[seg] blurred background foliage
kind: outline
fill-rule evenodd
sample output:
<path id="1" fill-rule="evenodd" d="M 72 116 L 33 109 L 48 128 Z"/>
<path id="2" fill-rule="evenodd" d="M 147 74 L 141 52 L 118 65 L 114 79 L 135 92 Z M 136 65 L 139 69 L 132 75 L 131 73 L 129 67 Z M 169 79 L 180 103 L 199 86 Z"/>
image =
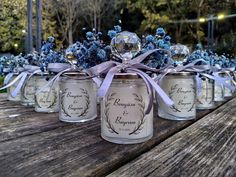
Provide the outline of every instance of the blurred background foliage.
<path id="1" fill-rule="evenodd" d="M 43 37 L 44 41 L 48 36 L 55 36 L 58 49 L 65 47 L 79 39 L 83 39 L 85 31 L 81 29 L 85 27 L 90 31 L 93 27 L 104 33 L 104 41 L 108 40 L 106 36 L 107 30 L 113 28 L 114 25 L 121 23 L 122 29 L 136 32 L 140 36 L 150 34 L 155 34 L 155 29 L 161 26 L 165 28 L 167 32 L 172 38 L 172 43 L 181 43 L 186 44 L 191 47 L 200 41 L 205 46 L 207 43 L 207 22 L 203 23 L 174 23 L 175 21 L 187 19 L 198 19 L 202 17 L 208 18 L 210 14 L 216 16 L 220 13 L 228 14 L 232 14 L 236 13 L 236 0 L 148 0 L 43 0 Z M 27 15 L 26 8 L 26 0 L 1 0 L 0 7 L 0 53 L 6 53 L 8 52 L 16 54 L 20 52 L 24 52 L 24 42 L 27 31 L 26 24 Z M 235 18 L 215 21 L 215 44 L 217 52 L 224 53 L 236 54 L 236 27 Z M 34 16 L 33 23 L 35 29 L 35 8 L 33 12 Z"/>

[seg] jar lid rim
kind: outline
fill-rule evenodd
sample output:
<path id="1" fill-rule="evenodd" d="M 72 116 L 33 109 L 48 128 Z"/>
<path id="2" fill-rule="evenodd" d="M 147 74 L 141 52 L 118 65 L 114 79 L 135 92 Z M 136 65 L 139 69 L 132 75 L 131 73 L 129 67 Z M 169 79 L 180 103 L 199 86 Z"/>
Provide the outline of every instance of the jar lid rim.
<path id="1" fill-rule="evenodd" d="M 116 73 L 114 76 L 114 79 L 140 79 L 141 78 L 137 73 L 131 72 L 118 72 L 120 73 Z M 105 78 L 106 74 L 104 74 L 100 76 L 103 78 Z"/>
<path id="2" fill-rule="evenodd" d="M 69 71 L 64 73 L 63 72 L 62 76 L 69 77 L 79 77 L 88 76 L 88 74 L 84 72 L 83 72 Z"/>
<path id="3" fill-rule="evenodd" d="M 196 75 L 196 73 L 194 72 L 183 71 L 179 72 L 175 72 L 166 74 L 169 76 L 173 75 L 182 76 L 187 76 Z"/>

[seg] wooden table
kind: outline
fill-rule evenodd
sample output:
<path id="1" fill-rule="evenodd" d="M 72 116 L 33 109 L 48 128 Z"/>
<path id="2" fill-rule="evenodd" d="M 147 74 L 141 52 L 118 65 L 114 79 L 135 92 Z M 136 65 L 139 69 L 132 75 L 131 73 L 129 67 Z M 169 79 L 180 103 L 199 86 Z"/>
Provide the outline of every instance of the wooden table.
<path id="1" fill-rule="evenodd" d="M 170 121 L 162 119 L 156 117 L 154 121 L 154 128 L 155 132 L 152 139 L 144 143 L 133 145 L 119 145 L 110 143 L 104 140 L 100 136 L 100 122 L 99 118 L 86 123 L 75 123 L 75 124 L 59 122 L 57 113 L 47 114 L 34 112 L 33 108 L 26 108 L 17 103 L 6 101 L 6 94 L 0 94 L 0 177 L 20 177 L 27 176 L 31 177 L 52 176 L 119 176 L 128 177 L 149 176 L 162 177 L 166 176 L 176 177 L 180 176 L 187 177 L 197 176 L 202 177 L 214 176 L 216 177 L 223 176 L 236 177 L 236 98 L 229 100 L 213 111 L 202 111 L 198 112 L 198 118 L 193 121 Z"/>

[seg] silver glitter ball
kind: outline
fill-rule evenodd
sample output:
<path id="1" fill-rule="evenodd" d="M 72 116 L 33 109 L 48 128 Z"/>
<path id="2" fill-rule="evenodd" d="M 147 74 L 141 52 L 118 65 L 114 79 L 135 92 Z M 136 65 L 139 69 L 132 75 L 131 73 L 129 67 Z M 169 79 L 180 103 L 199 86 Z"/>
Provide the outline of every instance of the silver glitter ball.
<path id="1" fill-rule="evenodd" d="M 172 59 L 175 61 L 177 61 L 177 63 L 182 64 L 185 62 L 186 62 L 187 58 L 188 55 L 189 57 L 190 52 L 189 48 L 186 46 L 181 44 L 177 44 L 170 47 L 170 48 L 172 55 Z"/>
<path id="2" fill-rule="evenodd" d="M 113 55 L 118 56 L 119 56 L 123 59 L 121 60 L 129 60 L 133 58 L 141 49 L 141 43 L 139 38 L 137 35 L 137 34 L 126 31 L 122 31 L 124 32 L 119 33 L 111 40 L 111 44 L 112 50 Z"/>

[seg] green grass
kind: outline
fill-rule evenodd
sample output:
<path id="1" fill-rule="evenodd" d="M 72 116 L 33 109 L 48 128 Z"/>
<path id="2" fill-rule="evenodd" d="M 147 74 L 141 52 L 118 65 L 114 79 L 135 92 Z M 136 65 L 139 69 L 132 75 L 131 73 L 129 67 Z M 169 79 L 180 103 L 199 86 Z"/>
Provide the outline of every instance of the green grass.
<path id="1" fill-rule="evenodd" d="M 0 87 L 2 87 L 4 79 L 4 77 L 2 76 L 0 76 Z M 6 89 L 2 90 L 0 90 L 0 93 L 6 93 Z"/>

